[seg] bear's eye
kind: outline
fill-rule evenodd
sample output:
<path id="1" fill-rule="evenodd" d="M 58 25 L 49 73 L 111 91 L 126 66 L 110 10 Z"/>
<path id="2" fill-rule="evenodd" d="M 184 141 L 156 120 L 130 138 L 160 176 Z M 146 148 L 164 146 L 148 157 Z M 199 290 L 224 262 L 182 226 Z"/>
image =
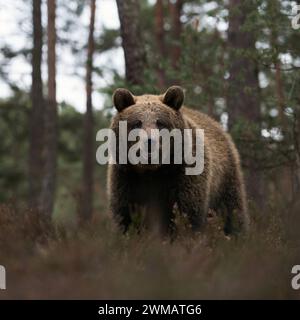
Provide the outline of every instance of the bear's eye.
<path id="1" fill-rule="evenodd" d="M 131 123 L 130 125 L 131 129 L 137 129 L 142 127 L 142 121 L 140 120 L 136 120 L 132 122 Z"/>
<path id="2" fill-rule="evenodd" d="M 156 123 L 156 125 L 158 129 L 162 129 L 167 128 L 167 129 L 169 128 L 169 124 L 166 122 L 161 120 L 157 120 Z"/>

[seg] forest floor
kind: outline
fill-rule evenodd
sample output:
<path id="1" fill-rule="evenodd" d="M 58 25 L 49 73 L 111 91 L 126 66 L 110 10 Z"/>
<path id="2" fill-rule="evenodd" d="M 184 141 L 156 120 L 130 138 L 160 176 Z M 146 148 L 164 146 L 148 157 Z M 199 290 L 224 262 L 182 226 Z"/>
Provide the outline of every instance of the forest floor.
<path id="1" fill-rule="evenodd" d="M 150 234 L 137 235 L 133 232 L 128 235 L 120 234 L 109 218 L 98 215 L 90 225 L 83 228 L 70 228 L 54 226 L 40 219 L 38 215 L 25 210 L 21 215 L 12 208 L 3 205 L 0 209 L 0 265 L 5 266 L 7 277 L 7 290 L 0 290 L 0 299 L 189 299 L 291 299 L 300 298 L 300 291 L 296 291 L 291 288 L 292 266 L 300 263 L 300 242 L 298 209 L 288 214 L 288 218 L 283 219 L 276 209 L 272 210 L 266 215 L 256 214 L 252 220 L 251 233 L 245 238 L 236 239 L 225 237 L 221 230 L 219 218 L 211 218 L 205 232 L 194 237 L 184 226 L 179 226 L 179 235 L 175 241 L 162 240 Z"/>

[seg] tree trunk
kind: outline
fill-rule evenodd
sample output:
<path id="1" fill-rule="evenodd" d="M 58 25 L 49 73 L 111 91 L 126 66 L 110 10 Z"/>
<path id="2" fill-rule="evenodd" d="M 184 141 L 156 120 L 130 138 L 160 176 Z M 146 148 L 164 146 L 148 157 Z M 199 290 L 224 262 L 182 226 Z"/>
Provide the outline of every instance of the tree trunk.
<path id="1" fill-rule="evenodd" d="M 155 10 L 155 32 L 156 38 L 157 50 L 159 54 L 159 61 L 165 60 L 166 56 L 165 36 L 164 25 L 164 15 L 163 4 L 163 0 L 158 0 L 156 1 Z M 164 68 L 160 66 L 157 67 L 158 85 L 161 89 L 161 90 L 166 89 L 166 77 Z"/>
<path id="2" fill-rule="evenodd" d="M 279 56 L 279 47 L 278 42 L 279 26 L 276 24 L 272 24 L 270 28 L 271 28 L 271 35 L 270 39 L 271 47 L 274 53 L 273 59 L 273 63 L 275 68 L 275 74 L 276 96 L 277 100 L 278 108 L 279 119 L 283 134 L 286 133 L 287 125 L 287 120 L 284 113 L 285 105 L 284 87 L 283 86 L 281 70 L 281 64 Z M 280 2 L 277 0 L 273 0 L 272 2 L 268 2 L 268 14 L 270 19 L 276 20 L 280 14 L 281 8 Z"/>
<path id="3" fill-rule="evenodd" d="M 93 177 L 94 173 L 94 149 L 93 122 L 93 115 L 92 98 L 93 84 L 92 80 L 93 64 L 93 57 L 95 48 L 94 37 L 95 22 L 96 4 L 96 0 L 91 0 L 90 3 L 90 21 L 88 43 L 88 48 L 86 68 L 86 112 L 84 118 L 84 144 L 83 185 L 82 194 L 81 217 L 80 215 L 81 222 L 85 222 L 90 220 L 92 216 L 93 212 L 93 187 L 94 181 Z"/>
<path id="4" fill-rule="evenodd" d="M 229 116 L 229 129 L 234 132 L 238 128 L 242 126 L 243 129 L 238 132 L 240 137 L 242 136 L 255 142 L 255 146 L 260 141 L 261 137 L 260 114 L 260 104 L 258 74 L 257 66 L 253 56 L 255 53 L 255 38 L 253 30 L 245 27 L 247 20 L 257 9 L 254 1 L 229 0 L 229 25 L 228 36 L 229 58 L 230 64 L 229 71 L 230 75 L 228 85 L 227 105 Z M 262 179 L 255 159 L 243 159 L 247 164 L 248 168 L 247 185 L 249 194 L 258 204 L 262 204 Z"/>
<path id="5" fill-rule="evenodd" d="M 300 97 L 297 105 L 296 105 L 295 110 L 295 114 L 294 135 L 294 142 L 296 154 L 295 164 L 295 168 L 293 168 L 295 173 L 293 194 L 298 198 L 299 197 L 300 187 Z"/>
<path id="6" fill-rule="evenodd" d="M 143 85 L 144 81 L 144 70 L 146 61 L 146 57 L 144 48 L 144 44 L 142 40 L 141 34 L 140 17 L 140 0 L 117 0 L 117 4 L 121 28 L 122 43 L 125 57 L 126 79 L 130 85 Z"/>
<path id="7" fill-rule="evenodd" d="M 181 48 L 180 39 L 182 31 L 181 15 L 182 13 L 183 4 L 183 0 L 178 0 L 174 1 L 169 1 L 169 5 L 171 17 L 171 22 L 172 38 L 173 44 L 171 52 L 171 57 L 172 65 L 175 70 L 178 70 L 179 66 L 179 62 L 181 54 Z"/>
<path id="8" fill-rule="evenodd" d="M 282 127 L 283 132 L 286 132 L 287 127 L 287 123 L 284 111 L 285 107 L 285 101 L 283 85 L 281 73 L 281 69 L 280 62 L 278 58 L 276 58 L 275 65 L 275 73 L 276 89 L 276 93 L 278 106 L 278 110 L 279 114 L 280 124 Z"/>
<path id="9" fill-rule="evenodd" d="M 41 12 L 41 0 L 32 0 L 32 7 L 33 29 L 32 71 L 32 78 L 31 97 L 32 107 L 30 119 L 30 136 L 29 159 L 29 191 L 30 193 L 29 198 L 31 207 L 35 209 L 40 209 L 40 199 L 42 186 L 43 166 L 43 148 L 44 126 L 44 105 L 41 70 L 42 56 L 43 36 Z"/>
<path id="10" fill-rule="evenodd" d="M 47 0 L 48 18 L 48 55 L 47 59 L 48 69 L 48 97 L 46 105 L 45 120 L 45 152 L 44 150 L 45 158 L 45 169 L 42 188 L 42 200 L 41 207 L 42 211 L 47 217 L 51 217 L 53 211 L 55 195 L 56 172 L 57 162 L 57 113 L 56 90 L 56 28 L 55 24 L 56 18 L 56 0 Z"/>

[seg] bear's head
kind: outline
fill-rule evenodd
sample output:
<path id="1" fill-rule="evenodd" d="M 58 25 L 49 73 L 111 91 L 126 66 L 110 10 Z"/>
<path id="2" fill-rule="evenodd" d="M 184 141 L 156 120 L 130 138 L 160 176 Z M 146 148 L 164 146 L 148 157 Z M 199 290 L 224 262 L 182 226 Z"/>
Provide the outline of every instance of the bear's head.
<path id="1" fill-rule="evenodd" d="M 117 89 L 113 95 L 113 102 L 115 107 L 118 111 L 112 122 L 111 128 L 115 131 L 118 142 L 120 136 L 125 134 L 120 132 L 120 123 L 126 124 L 127 145 L 126 150 L 129 155 L 132 148 L 131 156 L 136 150 L 136 154 L 142 161 L 136 163 L 129 160 L 129 164 L 134 164 L 137 169 L 155 169 L 163 164 L 162 160 L 169 156 L 172 164 L 174 148 L 174 138 L 171 136 L 169 148 L 162 149 L 162 138 L 161 134 L 168 132 L 178 131 L 182 132 L 184 128 L 184 121 L 180 110 L 184 101 L 184 93 L 182 88 L 178 86 L 172 86 L 163 95 L 150 95 L 134 96 L 131 92 L 126 89 Z M 136 133 L 138 136 L 137 140 L 131 141 L 130 135 L 135 136 Z M 139 150 L 134 149 L 132 145 L 139 146 Z M 120 150 L 117 142 L 118 151 Z"/>

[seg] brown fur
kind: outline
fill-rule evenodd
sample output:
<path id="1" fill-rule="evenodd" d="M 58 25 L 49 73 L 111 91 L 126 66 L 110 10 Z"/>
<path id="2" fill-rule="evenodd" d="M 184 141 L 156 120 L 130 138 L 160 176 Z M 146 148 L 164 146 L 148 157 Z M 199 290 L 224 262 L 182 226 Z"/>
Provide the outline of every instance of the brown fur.
<path id="1" fill-rule="evenodd" d="M 209 208 L 222 213 L 225 219 L 224 230 L 226 234 L 235 233 L 248 228 L 248 220 L 245 190 L 238 152 L 230 136 L 224 132 L 219 124 L 203 113 L 181 106 L 183 102 L 183 93 L 181 88 L 172 87 L 162 96 L 147 95 L 134 97 L 126 89 L 118 89 L 114 95 L 114 103 L 119 111 L 112 121 L 111 128 L 118 134 L 117 126 L 120 120 L 127 120 L 130 130 L 130 124 L 139 121 L 145 130 L 157 127 L 157 120 L 162 121 L 169 129 L 178 128 L 204 129 L 205 139 L 204 150 L 205 159 L 204 170 L 202 174 L 193 176 L 185 175 L 184 170 L 185 165 L 166 165 L 158 166 L 151 170 L 147 170 L 147 168 L 129 165 L 109 165 L 108 176 L 108 192 L 111 211 L 126 231 L 132 222 L 132 213 L 136 211 L 145 213 L 147 223 L 158 222 L 162 232 L 172 230 L 172 225 L 175 203 L 181 212 L 187 215 L 193 230 L 200 230 L 205 224 Z"/>

